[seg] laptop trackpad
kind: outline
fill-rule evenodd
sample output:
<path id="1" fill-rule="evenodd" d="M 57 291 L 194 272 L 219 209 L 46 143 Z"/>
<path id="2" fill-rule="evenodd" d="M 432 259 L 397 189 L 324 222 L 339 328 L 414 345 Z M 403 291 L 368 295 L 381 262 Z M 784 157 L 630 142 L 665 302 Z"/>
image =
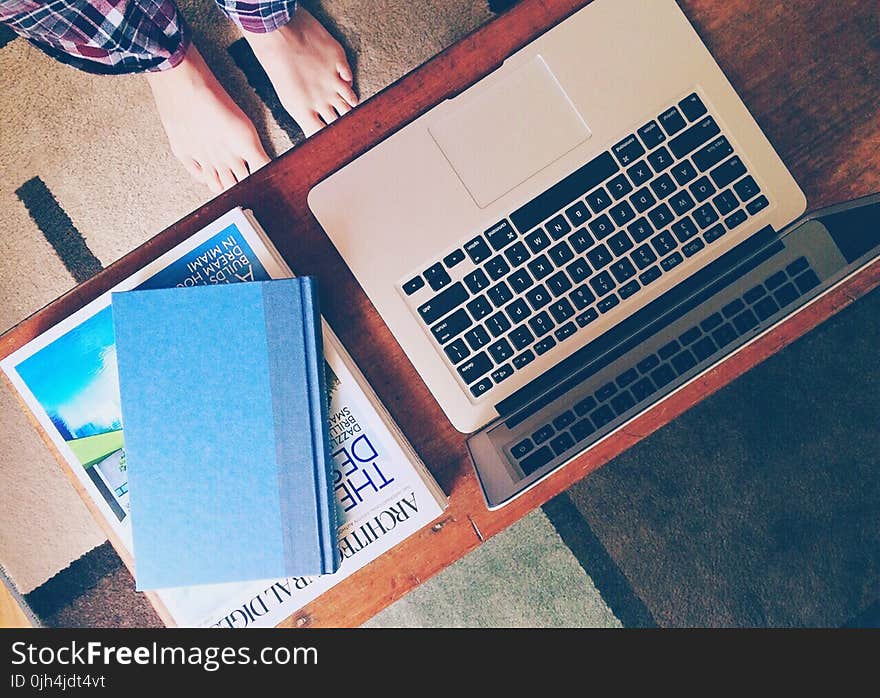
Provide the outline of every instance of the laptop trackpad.
<path id="1" fill-rule="evenodd" d="M 537 56 L 502 80 L 456 107 L 428 128 L 430 133 L 478 205 L 485 207 L 590 137 L 590 130 L 541 56 Z"/>

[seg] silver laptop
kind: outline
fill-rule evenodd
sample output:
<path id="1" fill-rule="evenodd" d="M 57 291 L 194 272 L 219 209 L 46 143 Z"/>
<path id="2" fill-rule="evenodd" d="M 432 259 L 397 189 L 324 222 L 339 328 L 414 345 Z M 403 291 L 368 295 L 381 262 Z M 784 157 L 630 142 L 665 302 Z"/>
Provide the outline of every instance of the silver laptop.
<path id="1" fill-rule="evenodd" d="M 310 207 L 454 426 L 466 434 L 489 507 L 509 501 L 649 404 L 649 397 L 616 386 L 576 409 L 571 376 L 579 374 L 588 348 L 595 355 L 596 342 L 612 344 L 657 313 L 657 301 L 696 287 L 692 279 L 720 260 L 747 257 L 767 243 L 766 232 L 781 230 L 805 211 L 804 195 L 675 2 L 671 0 L 596 0 L 511 56 L 498 69 L 455 98 L 443 102 L 316 186 L 309 195 Z M 676 382 L 700 368 L 700 358 L 694 353 L 670 367 Z M 585 418 L 592 430 L 588 436 L 572 429 Z"/>

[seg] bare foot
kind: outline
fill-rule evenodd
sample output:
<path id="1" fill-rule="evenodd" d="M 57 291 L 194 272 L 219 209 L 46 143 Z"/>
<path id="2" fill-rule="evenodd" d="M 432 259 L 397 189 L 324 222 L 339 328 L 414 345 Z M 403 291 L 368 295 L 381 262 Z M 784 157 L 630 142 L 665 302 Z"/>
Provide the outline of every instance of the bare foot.
<path id="1" fill-rule="evenodd" d="M 353 76 L 342 47 L 311 14 L 299 6 L 290 22 L 274 31 L 266 33 L 243 32 L 270 79 L 283 106 L 303 130 L 306 136 L 310 136 L 357 105 L 359 99 L 352 88 Z"/>
<path id="2" fill-rule="evenodd" d="M 183 61 L 171 70 L 146 73 L 172 151 L 194 178 L 205 183 L 215 193 L 220 193 L 270 161 L 253 125 L 220 85 L 196 48 L 191 45 Z"/>

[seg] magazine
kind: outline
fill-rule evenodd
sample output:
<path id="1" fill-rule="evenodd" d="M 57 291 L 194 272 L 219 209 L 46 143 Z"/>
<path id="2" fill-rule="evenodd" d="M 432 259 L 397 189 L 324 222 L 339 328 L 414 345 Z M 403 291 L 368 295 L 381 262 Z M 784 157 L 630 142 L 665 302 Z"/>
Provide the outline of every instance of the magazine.
<path id="1" fill-rule="evenodd" d="M 111 291 L 240 282 L 288 277 L 293 275 L 249 211 L 234 209 L 4 359 L 0 366 L 90 500 L 97 518 L 124 560 L 133 563 L 129 509 L 129 497 L 110 301 Z M 340 522 L 338 542 L 343 561 L 340 569 L 331 575 L 169 589 L 149 593 L 162 619 L 169 625 L 196 627 L 271 627 L 370 561 L 439 516 L 448 503 L 446 497 L 386 411 L 326 322 L 322 323 L 329 399 L 329 426 L 334 463 L 333 482 Z M 193 336 L 186 341 L 198 341 L 198 325 L 217 319 L 193 318 Z M 246 389 L 229 376 L 229 392 Z"/>

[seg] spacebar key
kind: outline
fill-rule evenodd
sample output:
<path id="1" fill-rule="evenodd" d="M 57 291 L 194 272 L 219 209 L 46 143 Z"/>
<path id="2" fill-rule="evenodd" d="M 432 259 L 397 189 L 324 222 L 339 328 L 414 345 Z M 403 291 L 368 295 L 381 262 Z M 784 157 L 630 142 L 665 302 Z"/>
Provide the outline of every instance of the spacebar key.
<path id="1" fill-rule="evenodd" d="M 468 292 L 460 281 L 441 292 L 430 300 L 418 307 L 418 312 L 427 324 L 431 324 L 447 314 L 465 301 L 468 297 Z"/>

